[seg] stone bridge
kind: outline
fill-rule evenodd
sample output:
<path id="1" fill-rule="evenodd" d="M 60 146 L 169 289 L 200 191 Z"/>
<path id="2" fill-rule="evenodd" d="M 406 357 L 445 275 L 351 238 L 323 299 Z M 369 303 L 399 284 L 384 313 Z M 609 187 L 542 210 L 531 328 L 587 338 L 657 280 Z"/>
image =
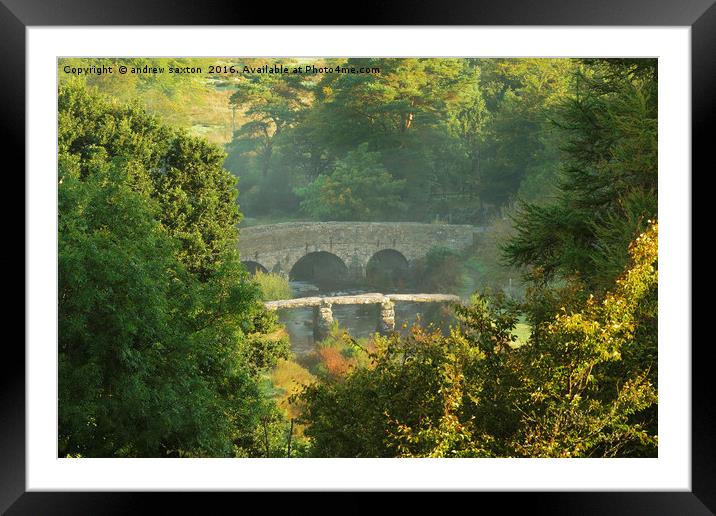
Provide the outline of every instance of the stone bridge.
<path id="1" fill-rule="evenodd" d="M 474 245 L 476 236 L 485 228 L 467 225 L 429 224 L 405 222 L 292 222 L 241 228 L 238 244 L 242 259 L 252 273 L 257 270 L 286 274 L 292 279 L 305 279 L 322 273 L 334 276 L 343 274 L 352 279 L 364 280 L 372 265 L 381 264 L 394 268 L 407 267 L 417 259 L 425 256 L 431 248 L 442 247 L 458 251 Z"/>
<path id="2" fill-rule="evenodd" d="M 325 297 L 308 297 L 266 302 L 265 304 L 268 309 L 273 310 L 307 307 L 314 307 L 313 326 L 314 338 L 321 341 L 328 335 L 333 320 L 332 305 L 380 304 L 377 325 L 377 331 L 384 335 L 393 331 L 395 327 L 395 312 L 394 308 L 395 302 L 459 302 L 460 298 L 454 295 L 438 294 L 393 294 L 369 293 L 367 294 Z"/>

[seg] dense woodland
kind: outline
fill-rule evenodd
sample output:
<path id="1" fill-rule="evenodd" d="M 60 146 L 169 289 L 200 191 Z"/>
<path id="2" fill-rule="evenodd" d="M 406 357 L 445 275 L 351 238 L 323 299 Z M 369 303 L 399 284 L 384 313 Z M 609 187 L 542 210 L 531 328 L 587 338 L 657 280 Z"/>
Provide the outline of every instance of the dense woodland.
<path id="1" fill-rule="evenodd" d="M 59 454 L 74 457 L 300 457 L 641 457 L 657 455 L 657 71 L 655 59 L 352 59 L 309 60 L 315 66 L 376 67 L 380 73 L 206 73 L 214 59 L 121 59 L 132 66 L 201 66 L 202 74 L 113 74 L 73 77 L 62 72 L 64 64 L 83 65 L 91 60 L 69 59 L 60 61 L 58 169 L 59 245 Z M 272 278 L 249 276 L 240 261 L 241 225 L 301 219 L 468 223 L 489 228 L 479 246 L 461 254 L 436 248 L 420 265 L 425 290 L 471 294 L 468 305 L 451 307 L 456 322 L 448 333 L 417 325 L 407 334 L 357 340 L 339 328 L 302 364 L 292 356 L 286 334 L 261 301 L 285 294 Z M 262 60 L 225 59 L 225 66 L 262 65 Z M 519 296 L 504 289 L 507 279 L 520 281 Z M 305 66 L 308 60 L 285 60 L 285 67 Z M 90 64 L 117 64 L 121 60 L 105 59 Z"/>

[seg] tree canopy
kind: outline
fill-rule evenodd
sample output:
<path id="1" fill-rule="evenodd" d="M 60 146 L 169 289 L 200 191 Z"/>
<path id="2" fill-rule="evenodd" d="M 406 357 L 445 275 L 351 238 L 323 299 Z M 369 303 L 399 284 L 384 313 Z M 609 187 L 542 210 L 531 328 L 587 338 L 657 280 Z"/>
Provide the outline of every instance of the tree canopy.
<path id="1" fill-rule="evenodd" d="M 623 269 L 628 259 L 628 243 L 657 216 L 657 104 L 656 61 L 646 60 L 637 64 L 630 61 L 598 61 L 574 76 L 573 94 L 560 103 L 556 122 L 565 138 L 558 202 L 548 204 L 526 203 L 520 209 L 514 222 L 518 232 L 505 248 L 511 263 L 532 267 L 536 279 L 549 279 L 557 277 L 579 276 L 589 287 L 605 289 Z"/>
<path id="2" fill-rule="evenodd" d="M 241 265 L 236 247 L 238 212 L 235 202 L 235 178 L 222 168 L 223 153 L 204 141 L 164 126 L 138 107 L 113 103 L 77 84 L 62 85 L 59 94 L 59 325 L 60 455 L 94 456 L 229 456 L 258 454 L 254 433 L 266 405 L 259 392 L 258 373 L 287 355 L 287 341 L 270 337 L 276 326 L 275 317 L 266 313 L 260 301 L 260 292 Z"/>
<path id="3" fill-rule="evenodd" d="M 312 454 L 325 457 L 632 457 L 656 456 L 658 437 L 656 414 L 657 390 L 657 225 L 652 222 L 630 247 L 630 265 L 604 299 L 590 298 L 579 311 L 561 311 L 535 328 L 528 342 L 519 346 L 514 331 L 520 314 L 531 309 L 529 304 L 520 306 L 503 298 L 474 297 L 470 306 L 455 308 L 460 324 L 447 335 L 415 326 L 407 337 L 376 338 L 377 351 L 367 352 L 372 364 L 351 370 L 347 375 L 307 386 L 299 397 L 306 407 L 302 416 L 308 425 L 306 432 L 313 440 Z"/>
<path id="4" fill-rule="evenodd" d="M 58 94 L 59 308 L 59 448 L 61 456 L 266 457 L 292 453 L 315 457 L 655 457 L 658 449 L 658 126 L 658 71 L 655 59 L 295 58 L 275 60 L 282 66 L 363 69 L 365 73 L 228 74 L 218 71 L 186 78 L 128 75 L 113 82 L 103 76 L 62 80 Z M 291 355 L 285 331 L 263 302 L 293 295 L 287 278 L 266 273 L 252 279 L 240 262 L 239 205 L 250 218 L 459 223 L 487 226 L 470 248 L 461 251 L 435 247 L 400 270 L 421 290 L 463 294 L 466 302 L 452 306 L 440 327 L 417 324 L 407 331 L 356 339 L 335 327 L 304 363 Z M 217 103 L 230 115 L 230 130 L 223 149 L 199 135 L 206 129 L 197 112 Z M 202 59 L 124 59 L 133 65 L 207 64 Z M 258 65 L 260 59 L 226 59 L 222 63 Z M 518 295 L 511 287 L 522 273 Z"/>
<path id="5" fill-rule="evenodd" d="M 495 61 L 482 69 L 483 76 L 502 78 L 484 92 L 485 105 L 503 113 L 485 127 L 496 131 L 486 148 L 479 186 L 502 184 L 503 192 L 525 190 L 528 183 L 510 178 L 551 176 L 556 179 L 549 196 L 522 203 L 512 221 L 514 232 L 503 244 L 506 261 L 524 268 L 530 287 L 520 302 L 502 295 L 475 294 L 468 306 L 454 306 L 458 322 L 448 334 L 415 326 L 408 336 L 375 337 L 375 350 L 362 349 L 372 362 L 304 388 L 300 398 L 305 405 L 303 416 L 315 456 L 445 457 L 656 457 L 658 442 L 657 411 L 658 276 L 656 62 L 652 60 L 590 60 L 582 62 L 564 82 L 557 65 L 524 61 L 506 63 Z M 531 102 L 551 79 L 562 85 L 563 91 Z M 521 320 L 529 322 L 530 337 L 519 342 L 516 329 Z M 541 125 L 550 124 L 559 138 L 544 135 Z M 550 172 L 538 155 L 555 159 Z M 512 110 L 518 127 L 506 129 Z M 485 179 L 492 173 L 496 182 Z"/>

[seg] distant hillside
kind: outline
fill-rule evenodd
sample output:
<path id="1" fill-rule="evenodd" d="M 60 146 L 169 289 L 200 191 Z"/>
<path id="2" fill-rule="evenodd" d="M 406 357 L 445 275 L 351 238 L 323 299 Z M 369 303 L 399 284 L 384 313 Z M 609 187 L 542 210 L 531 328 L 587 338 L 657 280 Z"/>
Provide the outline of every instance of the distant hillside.
<path id="1" fill-rule="evenodd" d="M 209 65 L 243 66 L 244 62 L 233 59 L 194 58 L 70 58 L 58 60 L 59 84 L 78 76 L 89 85 L 121 102 L 136 102 L 169 125 L 185 128 L 195 135 L 206 137 L 210 141 L 222 146 L 231 141 L 232 128 L 245 122 L 240 112 L 233 113 L 228 100 L 240 75 L 222 74 L 208 74 Z M 129 68 L 164 67 L 165 73 L 120 74 L 116 71 L 121 64 Z M 166 71 L 171 67 L 200 67 L 203 73 L 172 74 Z M 113 66 L 113 74 L 93 74 L 90 67 L 104 66 Z M 89 71 L 80 75 L 65 72 L 67 67 Z"/>

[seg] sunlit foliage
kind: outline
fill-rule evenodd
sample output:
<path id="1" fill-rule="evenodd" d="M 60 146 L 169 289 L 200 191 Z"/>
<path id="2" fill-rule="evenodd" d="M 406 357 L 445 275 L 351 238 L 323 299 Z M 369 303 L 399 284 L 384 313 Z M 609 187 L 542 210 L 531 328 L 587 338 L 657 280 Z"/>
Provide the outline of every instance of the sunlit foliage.
<path id="1" fill-rule="evenodd" d="M 405 180 L 397 180 L 380 164 L 380 154 L 373 152 L 369 152 L 367 144 L 362 144 L 354 151 L 349 152 L 344 159 L 338 160 L 330 174 L 321 174 L 308 186 L 297 190 L 298 195 L 303 198 L 301 206 L 304 211 L 321 220 L 385 220 L 399 215 L 406 206 L 401 200 L 400 192 L 405 184 Z"/>
<path id="2" fill-rule="evenodd" d="M 293 297 L 293 294 L 287 277 L 279 274 L 271 273 L 265 273 L 259 270 L 256 273 L 253 278 L 259 286 L 262 300 L 267 301 L 289 299 Z"/>
<path id="3" fill-rule="evenodd" d="M 341 380 L 311 385 L 304 390 L 306 434 L 313 439 L 313 454 L 334 457 L 393 456 L 470 457 L 576 457 L 655 456 L 657 444 L 656 409 L 657 227 L 654 223 L 631 245 L 631 264 L 610 293 L 600 300 L 590 298 L 579 311 L 564 311 L 539 327 L 524 346 L 516 346 L 515 328 L 521 311 L 530 307 L 520 307 L 505 300 L 475 297 L 469 307 L 455 307 L 461 324 L 447 337 L 415 327 L 408 337 L 377 338 L 372 367 L 357 368 Z"/>

